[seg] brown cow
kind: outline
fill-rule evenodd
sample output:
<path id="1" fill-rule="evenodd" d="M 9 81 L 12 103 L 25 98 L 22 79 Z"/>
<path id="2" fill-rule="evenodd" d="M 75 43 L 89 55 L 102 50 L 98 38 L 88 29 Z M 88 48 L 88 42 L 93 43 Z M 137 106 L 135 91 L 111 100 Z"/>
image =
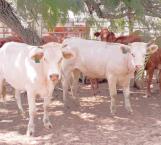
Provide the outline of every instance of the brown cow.
<path id="1" fill-rule="evenodd" d="M 1 47 L 7 42 L 12 42 L 10 41 L 17 42 L 23 42 L 23 41 L 20 37 L 16 36 L 11 36 L 4 38 L 0 38 L 0 47 Z"/>
<path id="2" fill-rule="evenodd" d="M 53 34 L 55 33 L 49 33 L 51 32 L 44 34 L 43 34 L 41 38 L 41 39 L 44 45 L 45 44 L 49 42 L 56 42 L 61 43 L 63 40 L 64 38 L 61 34 L 59 37 L 55 35 Z M 5 44 L 7 42 L 12 42 L 10 41 L 17 42 L 23 42 L 21 43 L 25 42 L 20 38 L 22 37 L 16 36 L 11 36 L 4 38 L 0 38 L 0 47 L 2 47 L 4 43 Z"/>
<path id="3" fill-rule="evenodd" d="M 134 42 L 140 42 L 141 40 L 142 39 L 138 36 L 134 34 L 130 34 L 132 35 L 124 36 L 120 36 L 116 38 L 114 42 L 125 44 L 131 43 Z"/>
<path id="4" fill-rule="evenodd" d="M 160 89 L 161 91 L 161 49 L 159 49 L 151 55 L 148 61 L 145 69 L 147 70 L 147 97 L 150 97 L 151 95 L 151 91 L 150 86 L 152 81 L 153 75 L 155 69 L 159 69 L 159 77 Z"/>
<path id="5" fill-rule="evenodd" d="M 47 34 L 43 34 L 41 38 L 44 45 L 45 44 L 51 42 L 56 42 L 61 43 L 63 41 L 63 37 L 61 36 L 59 37 L 57 36 L 53 33 L 45 33 Z"/>
<path id="6" fill-rule="evenodd" d="M 96 32 L 93 34 L 97 37 L 99 37 L 100 35 L 101 41 L 112 42 L 120 43 L 125 44 L 126 44 L 134 42 L 139 42 L 141 41 L 141 37 L 135 34 L 131 34 L 126 36 L 120 36 L 116 37 L 114 33 L 109 31 L 107 28 L 103 28 L 102 27 L 101 32 Z"/>
<path id="7" fill-rule="evenodd" d="M 114 33 L 109 31 L 107 28 L 103 28 L 102 27 L 101 32 L 96 32 L 95 31 L 94 36 L 99 37 L 100 35 L 101 41 L 111 42 L 115 42 L 116 38 Z"/>

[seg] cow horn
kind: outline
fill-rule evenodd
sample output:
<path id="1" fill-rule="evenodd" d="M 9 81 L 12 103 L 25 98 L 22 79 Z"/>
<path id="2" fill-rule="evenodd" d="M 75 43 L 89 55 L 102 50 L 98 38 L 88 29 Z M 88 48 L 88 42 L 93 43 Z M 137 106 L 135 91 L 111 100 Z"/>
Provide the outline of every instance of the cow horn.
<path id="1" fill-rule="evenodd" d="M 69 45 L 66 44 L 62 45 L 62 48 L 64 48 L 68 46 Z"/>
<path id="2" fill-rule="evenodd" d="M 38 46 L 38 48 L 43 49 L 43 46 Z"/>
<path id="3" fill-rule="evenodd" d="M 158 46 L 154 44 L 152 46 L 151 44 L 148 48 L 147 52 L 151 54 L 158 50 Z"/>

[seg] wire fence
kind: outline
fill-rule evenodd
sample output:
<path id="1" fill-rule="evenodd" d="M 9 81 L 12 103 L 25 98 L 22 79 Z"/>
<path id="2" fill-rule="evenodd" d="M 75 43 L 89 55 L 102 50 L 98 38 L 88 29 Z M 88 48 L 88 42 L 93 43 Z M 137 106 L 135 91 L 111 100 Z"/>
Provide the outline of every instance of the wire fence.
<path id="1" fill-rule="evenodd" d="M 88 39 L 95 39 L 94 35 L 94 32 L 99 31 L 100 27 L 92 26 L 93 27 L 81 26 L 72 26 L 68 27 L 65 27 L 65 31 L 57 32 L 55 32 L 53 31 L 49 33 L 53 35 L 53 37 L 71 37 L 73 36 L 78 37 L 82 37 Z M 155 30 L 153 29 L 149 30 L 149 29 L 145 27 L 141 27 L 137 26 L 138 27 L 134 27 L 134 31 L 136 30 L 140 30 L 145 37 L 149 36 L 154 37 L 161 36 L 161 32 L 159 30 Z M 11 29 L 4 25 L 5 24 L 0 23 L 0 38 L 5 38 L 11 36 L 15 34 Z M 40 34 L 40 37 L 44 34 L 49 32 L 42 26 L 38 28 L 38 34 Z M 127 35 L 128 33 L 128 28 L 125 28 L 125 30 L 121 32 L 115 32 L 116 36 L 123 35 Z M 105 25 L 102 26 L 105 27 Z"/>

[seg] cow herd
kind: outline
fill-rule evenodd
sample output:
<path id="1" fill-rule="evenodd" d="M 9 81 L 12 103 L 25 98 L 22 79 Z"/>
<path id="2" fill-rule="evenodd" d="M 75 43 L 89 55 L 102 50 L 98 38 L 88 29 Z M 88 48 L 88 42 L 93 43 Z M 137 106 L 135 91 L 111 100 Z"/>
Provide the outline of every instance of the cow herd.
<path id="1" fill-rule="evenodd" d="M 43 108 L 44 110 L 43 123 L 46 128 L 50 128 L 53 126 L 51 125 L 48 113 L 48 108 L 53 91 L 58 82 L 62 82 L 63 94 L 63 99 L 65 106 L 68 106 L 68 91 L 70 86 L 72 94 L 74 100 L 78 101 L 78 93 L 77 93 L 80 74 L 81 73 L 91 78 L 106 78 L 108 82 L 109 89 L 109 93 L 111 98 L 111 104 L 110 109 L 112 114 L 116 114 L 116 102 L 117 92 L 116 88 L 117 84 L 122 85 L 126 111 L 131 112 L 133 111 L 131 105 L 129 97 L 130 93 L 129 89 L 130 87 L 130 82 L 131 78 L 133 78 L 136 68 L 144 65 L 145 56 L 147 52 L 151 51 L 151 53 L 157 52 L 158 47 L 152 42 L 148 43 L 140 42 L 134 42 L 127 45 L 119 43 L 106 42 L 93 40 L 86 40 L 81 38 L 71 37 L 72 38 L 67 38 L 60 44 L 55 42 L 51 42 L 41 46 L 32 46 L 24 43 L 14 42 L 10 42 L 6 43 L 1 47 L 0 52 L 0 93 L 4 96 L 3 89 L 4 81 L 8 82 L 15 90 L 15 97 L 19 108 L 22 112 L 24 111 L 21 103 L 20 92 L 22 90 L 27 92 L 27 95 L 29 107 L 29 119 L 27 131 L 27 135 L 31 136 L 34 135 L 35 129 L 35 125 L 34 120 L 36 112 L 35 97 L 39 94 L 44 100 Z"/>

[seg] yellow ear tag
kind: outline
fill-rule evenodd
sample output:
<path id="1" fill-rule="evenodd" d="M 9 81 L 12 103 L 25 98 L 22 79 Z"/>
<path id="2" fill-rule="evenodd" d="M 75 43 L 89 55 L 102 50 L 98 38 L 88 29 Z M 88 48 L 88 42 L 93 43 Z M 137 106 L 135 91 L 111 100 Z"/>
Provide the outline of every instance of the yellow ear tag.
<path id="1" fill-rule="evenodd" d="M 36 62 L 34 63 L 40 63 L 41 58 L 43 57 L 43 53 L 40 53 L 35 55 L 31 58 Z"/>
<path id="2" fill-rule="evenodd" d="M 35 63 L 40 63 L 40 58 L 37 56 L 32 57 L 34 58 Z"/>
<path id="3" fill-rule="evenodd" d="M 40 60 L 37 58 L 35 58 L 35 63 L 40 63 Z"/>

